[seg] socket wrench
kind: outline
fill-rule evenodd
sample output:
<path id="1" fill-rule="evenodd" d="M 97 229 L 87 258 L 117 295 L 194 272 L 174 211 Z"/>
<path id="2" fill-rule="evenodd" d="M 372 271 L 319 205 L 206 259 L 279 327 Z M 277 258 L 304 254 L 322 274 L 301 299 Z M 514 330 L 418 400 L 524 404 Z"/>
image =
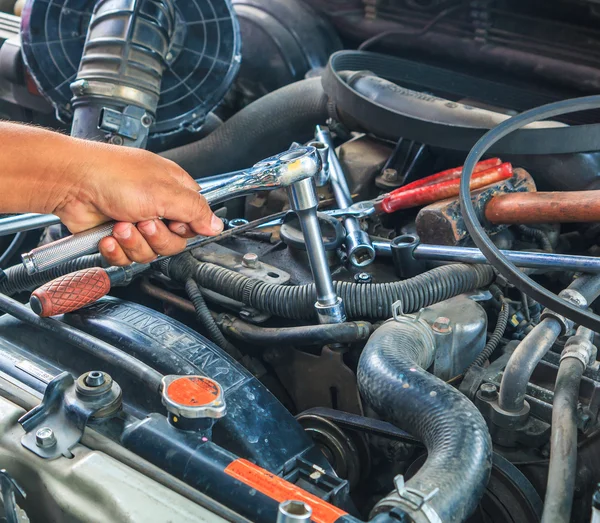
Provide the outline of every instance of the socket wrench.
<path id="1" fill-rule="evenodd" d="M 320 142 L 328 146 L 329 150 L 328 158 L 329 160 L 329 175 L 334 196 L 337 203 L 340 208 L 345 209 L 351 207 L 353 203 L 350 190 L 347 183 L 341 164 L 337 156 L 329 129 L 324 126 L 316 126 L 316 139 Z M 353 217 L 348 217 L 343 221 L 347 232 L 345 243 L 347 254 L 352 265 L 359 267 L 363 267 L 373 262 L 375 258 L 375 250 L 372 245 L 368 234 L 362 230 L 357 219 Z"/>
<path id="2" fill-rule="evenodd" d="M 240 172 L 226 181 L 213 187 L 200 191 L 211 206 L 235 198 L 261 191 L 267 191 L 289 186 L 297 181 L 316 176 L 321 171 L 321 160 L 319 154 L 314 147 L 299 147 L 261 161 L 249 169 Z M 98 252 L 98 242 L 111 234 L 116 222 L 109 222 L 94 228 L 37 248 L 22 256 L 23 263 L 28 273 L 33 274 L 47 270 L 82 256 Z"/>

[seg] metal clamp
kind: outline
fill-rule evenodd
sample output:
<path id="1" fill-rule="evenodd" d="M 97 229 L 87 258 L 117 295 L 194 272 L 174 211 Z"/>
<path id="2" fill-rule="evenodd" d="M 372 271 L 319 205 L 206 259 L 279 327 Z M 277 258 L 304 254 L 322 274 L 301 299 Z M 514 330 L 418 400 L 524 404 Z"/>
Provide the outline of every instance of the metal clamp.
<path id="1" fill-rule="evenodd" d="M 572 329 L 574 325 L 573 321 L 549 309 L 544 309 L 541 314 L 540 320 L 547 318 L 552 318 L 559 322 L 561 326 L 561 335 L 563 335 Z M 585 297 L 577 291 L 572 289 L 565 289 L 559 293 L 559 297 L 583 309 L 587 308 L 588 303 Z"/>
<path id="2" fill-rule="evenodd" d="M 85 426 L 91 417 L 105 417 L 116 413 L 121 407 L 121 389 L 108 374 L 103 373 L 100 385 L 95 385 L 93 380 L 87 380 L 88 376 L 93 374 L 95 378 L 98 371 L 79 376 L 77 383 L 71 374 L 64 372 L 59 375 L 48 384 L 41 403 L 25 414 L 18 420 L 26 432 L 21 439 L 22 445 L 44 459 L 55 459 L 61 456 L 72 457 L 70 450 L 81 440 Z"/>
<path id="3" fill-rule="evenodd" d="M 578 360 L 582 363 L 584 368 L 588 366 L 591 362 L 595 360 L 597 349 L 591 340 L 593 337 L 593 332 L 584 327 L 579 327 L 575 336 L 570 337 L 567 341 L 560 357 L 560 362 L 568 358 L 574 358 Z"/>
<path id="4" fill-rule="evenodd" d="M 415 523 L 442 523 L 441 519 L 437 513 L 428 502 L 439 493 L 439 488 L 436 488 L 429 493 L 424 493 L 418 490 L 406 486 L 403 475 L 399 474 L 394 479 L 396 490 L 379 502 L 374 509 L 374 513 L 380 512 L 382 508 L 387 507 L 399 508 L 409 514 L 411 520 Z"/>

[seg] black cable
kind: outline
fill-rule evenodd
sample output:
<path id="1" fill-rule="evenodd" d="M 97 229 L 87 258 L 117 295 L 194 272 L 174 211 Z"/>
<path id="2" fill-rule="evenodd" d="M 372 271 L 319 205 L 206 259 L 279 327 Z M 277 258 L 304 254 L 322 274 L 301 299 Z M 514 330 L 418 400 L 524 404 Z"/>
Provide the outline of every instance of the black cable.
<path id="1" fill-rule="evenodd" d="M 193 304 L 196 312 L 197 319 L 207 332 L 210 339 L 230 355 L 236 359 L 240 359 L 242 354 L 225 338 L 211 314 L 208 308 L 198 285 L 192 278 L 185 282 L 185 290 Z"/>
<path id="2" fill-rule="evenodd" d="M 557 313 L 596 332 L 600 332 L 600 316 L 579 308 L 545 289 L 523 273 L 501 253 L 488 236 L 479 221 L 471 199 L 470 184 L 475 165 L 494 144 L 512 132 L 534 122 L 574 112 L 600 108 L 600 96 L 589 96 L 548 104 L 522 113 L 500 124 L 485 134 L 471 150 L 464 164 L 460 186 L 460 200 L 462 216 L 473 241 L 482 252 L 490 264 L 512 284 L 538 302 Z M 600 139 L 594 149 L 600 151 Z"/>
<path id="3" fill-rule="evenodd" d="M 483 350 L 467 370 L 464 374 L 474 366 L 479 366 L 481 367 L 497 348 L 506 330 L 510 314 L 510 307 L 508 302 L 502 295 L 500 298 L 501 305 L 501 309 L 498 315 L 498 319 L 494 330 Z"/>
<path id="4" fill-rule="evenodd" d="M 0 255 L 0 267 L 5 267 L 9 261 L 14 255 L 18 254 L 18 251 L 25 240 L 26 236 L 26 232 L 18 232 L 14 237 L 11 242 L 2 255 Z"/>
<path id="5" fill-rule="evenodd" d="M 441 11 L 421 28 L 416 30 L 406 29 L 395 29 L 383 32 L 373 36 L 364 41 L 359 45 L 358 50 L 365 50 L 389 36 L 399 35 L 402 36 L 421 36 L 425 34 L 433 27 L 445 19 L 450 15 L 457 11 L 469 6 L 464 4 L 459 4 Z"/>

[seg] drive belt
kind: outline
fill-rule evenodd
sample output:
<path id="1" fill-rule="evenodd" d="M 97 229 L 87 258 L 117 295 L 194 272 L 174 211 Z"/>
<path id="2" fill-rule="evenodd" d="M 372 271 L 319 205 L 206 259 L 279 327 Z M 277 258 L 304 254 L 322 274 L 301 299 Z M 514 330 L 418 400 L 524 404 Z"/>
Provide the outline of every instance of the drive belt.
<path id="1" fill-rule="evenodd" d="M 335 103 L 337 110 L 344 118 L 348 117 L 367 131 L 386 138 L 395 139 L 402 137 L 430 145 L 463 151 L 468 151 L 489 129 L 424 119 L 416 110 L 399 110 L 364 96 L 346 82 L 340 73 L 348 71 L 368 71 L 403 87 L 416 87 L 421 90 L 446 93 L 459 98 L 471 98 L 495 105 L 521 111 L 558 100 L 555 96 L 544 93 L 534 93 L 525 89 L 509 87 L 503 84 L 392 56 L 360 51 L 340 51 L 332 55 L 322 77 L 323 89 Z M 600 124 L 583 124 L 574 126 L 536 129 L 522 129 L 507 136 L 490 148 L 489 154 L 561 154 L 600 151 Z"/>

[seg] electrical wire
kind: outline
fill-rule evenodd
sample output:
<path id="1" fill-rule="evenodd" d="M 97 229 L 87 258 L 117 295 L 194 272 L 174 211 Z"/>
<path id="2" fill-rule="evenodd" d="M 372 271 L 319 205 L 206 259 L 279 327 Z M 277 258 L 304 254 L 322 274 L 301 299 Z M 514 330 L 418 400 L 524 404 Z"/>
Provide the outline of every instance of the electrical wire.
<path id="1" fill-rule="evenodd" d="M 396 29 L 382 32 L 369 38 L 360 44 L 358 48 L 359 52 L 365 50 L 389 36 L 399 35 L 412 36 L 421 36 L 429 31 L 433 27 L 455 12 L 467 7 L 469 5 L 461 4 L 453 6 L 441 11 L 420 29 L 416 30 L 406 29 Z"/>
<path id="2" fill-rule="evenodd" d="M 600 96 L 596 95 L 556 102 L 526 111 L 505 121 L 489 131 L 474 145 L 466 159 L 462 172 L 459 197 L 463 219 L 474 243 L 482 252 L 490 264 L 509 282 L 536 301 L 557 313 L 596 332 L 600 332 L 600 316 L 580 308 L 550 292 L 523 273 L 501 253 L 491 240 L 480 223 L 471 199 L 470 184 L 473 172 L 477 163 L 490 148 L 504 137 L 530 123 L 575 112 L 600 108 Z M 593 138 L 597 143 L 596 150 L 600 150 L 600 136 Z"/>

